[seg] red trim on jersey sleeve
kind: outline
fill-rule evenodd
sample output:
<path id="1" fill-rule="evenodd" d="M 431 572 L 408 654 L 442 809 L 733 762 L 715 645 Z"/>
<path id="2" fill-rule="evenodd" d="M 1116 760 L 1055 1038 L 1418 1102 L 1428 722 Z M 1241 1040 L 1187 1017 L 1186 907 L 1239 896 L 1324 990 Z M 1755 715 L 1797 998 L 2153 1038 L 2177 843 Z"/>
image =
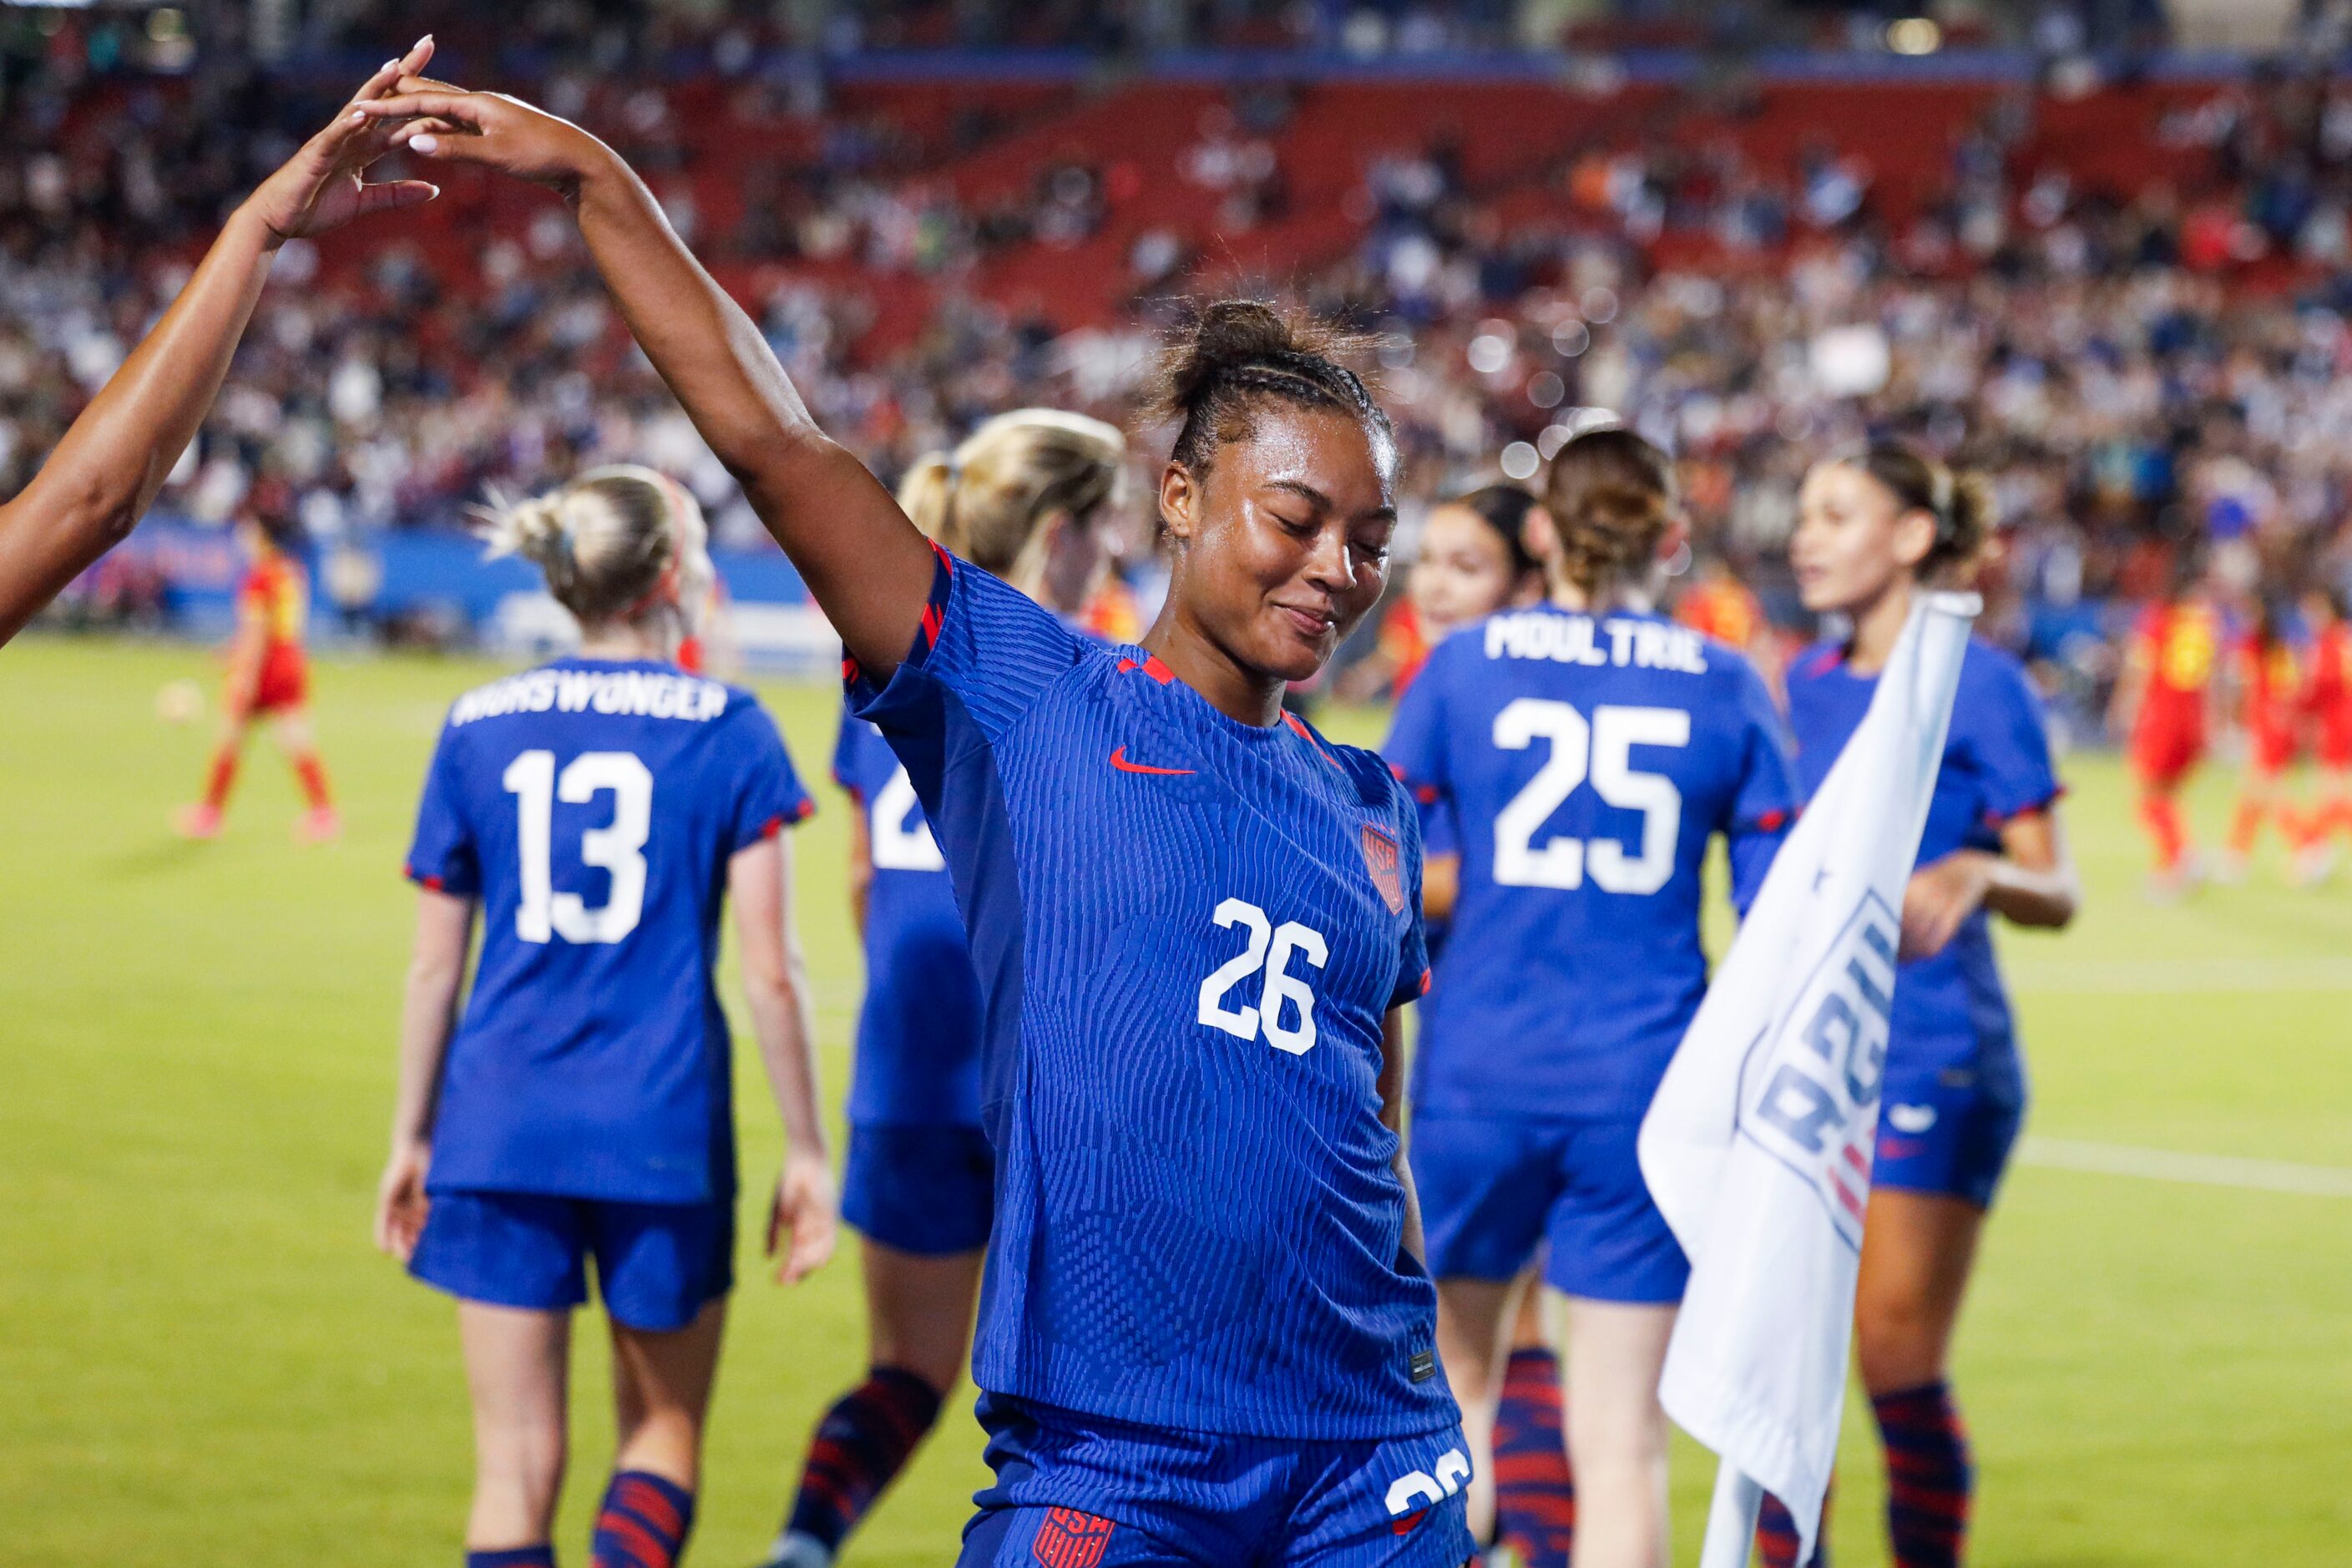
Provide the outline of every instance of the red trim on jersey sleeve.
<path id="1" fill-rule="evenodd" d="M 816 813 L 817 805 L 814 797 L 804 796 L 799 803 L 792 816 L 792 820 L 796 823 L 808 820 Z"/>
<path id="2" fill-rule="evenodd" d="M 443 879 L 437 876 L 430 875 L 419 876 L 413 868 L 404 866 L 404 874 L 427 890 L 440 892 L 445 890 Z"/>
<path id="3" fill-rule="evenodd" d="M 1989 811 L 1983 814 L 1982 819 L 1988 826 L 1997 828 L 2024 817 L 2043 814 L 2069 793 L 2067 787 L 2062 784 L 2043 797 L 2007 814 L 2000 814 Z"/>
<path id="4" fill-rule="evenodd" d="M 1769 832 L 1776 830 L 1790 821 L 1792 814 L 1786 810 L 1772 810 L 1760 815 L 1752 825 L 1756 831 Z"/>
<path id="5" fill-rule="evenodd" d="M 1133 672 L 1139 669 L 1164 687 L 1176 679 L 1172 671 L 1154 655 L 1148 655 L 1140 664 L 1128 658 L 1119 659 L 1116 667 L 1118 673 Z"/>
<path id="6" fill-rule="evenodd" d="M 1426 995 L 1431 988 L 1433 974 L 1432 969 L 1425 967 L 1421 975 L 1418 984 L 1418 994 Z"/>

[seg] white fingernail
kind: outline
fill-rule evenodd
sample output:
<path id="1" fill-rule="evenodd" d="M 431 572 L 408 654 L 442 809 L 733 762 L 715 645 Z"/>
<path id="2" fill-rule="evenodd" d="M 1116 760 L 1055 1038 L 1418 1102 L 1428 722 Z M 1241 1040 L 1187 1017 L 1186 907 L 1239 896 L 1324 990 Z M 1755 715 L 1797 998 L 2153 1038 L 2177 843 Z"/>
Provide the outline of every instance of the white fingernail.
<path id="1" fill-rule="evenodd" d="M 362 111 L 355 110 L 352 117 L 352 122 L 355 124 L 361 124 L 365 122 L 369 117 Z"/>
<path id="2" fill-rule="evenodd" d="M 430 155 L 437 152 L 437 139 L 430 133 L 418 135 L 413 138 L 408 144 L 413 151 L 422 154 Z"/>

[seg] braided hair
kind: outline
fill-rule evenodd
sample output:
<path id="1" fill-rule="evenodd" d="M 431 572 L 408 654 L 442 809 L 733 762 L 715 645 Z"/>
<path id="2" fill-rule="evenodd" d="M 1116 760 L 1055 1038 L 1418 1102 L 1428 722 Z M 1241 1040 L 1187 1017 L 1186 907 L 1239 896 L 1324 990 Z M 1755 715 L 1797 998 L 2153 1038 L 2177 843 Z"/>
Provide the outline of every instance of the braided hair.
<path id="1" fill-rule="evenodd" d="M 1360 420 L 1382 447 L 1393 450 L 1392 428 L 1363 379 L 1339 361 L 1363 346 L 1359 339 L 1318 321 L 1283 313 L 1259 301 L 1231 299 L 1205 306 L 1165 342 L 1150 402 L 1156 417 L 1181 422 L 1171 459 L 1198 477 L 1208 473 L 1219 447 L 1249 435 L 1253 407 L 1266 399 L 1341 413 Z"/>

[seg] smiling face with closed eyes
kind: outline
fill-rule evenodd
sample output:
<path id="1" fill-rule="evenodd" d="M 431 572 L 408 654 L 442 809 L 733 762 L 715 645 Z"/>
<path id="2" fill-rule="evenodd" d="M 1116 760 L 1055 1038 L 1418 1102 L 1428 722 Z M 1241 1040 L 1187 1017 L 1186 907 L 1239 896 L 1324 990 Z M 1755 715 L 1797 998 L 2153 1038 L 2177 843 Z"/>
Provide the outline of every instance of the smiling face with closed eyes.
<path id="1" fill-rule="evenodd" d="M 1217 447 L 1204 474 L 1171 461 L 1162 477 L 1160 502 L 1175 556 L 1168 605 L 1147 644 L 1166 658 L 1165 637 L 1201 643 L 1277 705 L 1282 687 L 1317 675 L 1386 588 L 1391 542 L 1396 527 L 1394 446 L 1385 431 L 1349 413 L 1266 397 L 1251 405 L 1248 429 Z"/>

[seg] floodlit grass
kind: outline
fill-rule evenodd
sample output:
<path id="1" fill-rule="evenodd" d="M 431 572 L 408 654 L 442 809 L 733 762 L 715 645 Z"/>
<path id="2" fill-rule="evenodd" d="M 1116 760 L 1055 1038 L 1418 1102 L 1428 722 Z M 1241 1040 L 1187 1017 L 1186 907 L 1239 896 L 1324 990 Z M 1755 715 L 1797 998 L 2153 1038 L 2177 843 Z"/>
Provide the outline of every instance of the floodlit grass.
<path id="1" fill-rule="evenodd" d="M 191 649 L 29 639 L 0 654 L 0 1489 L 12 1563 L 454 1563 L 470 1458 L 451 1308 L 370 1250 L 366 1225 L 389 1112 L 393 1031 L 411 897 L 397 875 L 419 777 L 445 703 L 491 667 L 421 658 L 322 666 L 319 729 L 349 824 L 341 844 L 306 850 L 290 842 L 295 792 L 265 745 L 255 748 L 223 841 L 181 845 L 166 814 L 195 788 L 211 731 L 159 723 L 153 699 L 167 679 L 215 673 Z M 1958 1375 L 1981 1464 L 1976 1561 L 2047 1568 L 2191 1563 L 2339 1564 L 2352 1560 L 2351 1202 L 2024 1166 L 2010 1180 L 1964 1328 Z M 2352 1166 L 2352 891 L 2291 892 L 2270 863 L 2249 884 L 2163 909 L 2140 899 L 2141 855 L 2116 768 L 2089 757 L 2071 763 L 2070 824 L 2092 896 L 2074 932 L 2009 940 L 2036 1084 L 2036 1133 L 2185 1152 Z M 772 1531 L 809 1426 L 863 1359 L 855 1263 L 849 1250 L 814 1283 L 784 1292 L 743 1258 L 693 1558 L 746 1565 Z M 978 1432 L 961 1405 L 853 1548 L 853 1564 L 947 1563 L 982 1469 Z M 860 975 L 841 884 L 845 814 L 838 793 L 816 784 L 824 809 L 795 839 L 829 1090 L 841 1089 Z M 575 1466 L 559 1543 L 576 1563 L 611 1442 L 603 1352 L 587 1317 L 576 1365 Z M 1875 1449 L 1860 1411 L 1850 1417 L 1835 1533 L 1842 1563 L 1880 1564 Z M 836 704 L 830 690 L 774 686 L 766 692 L 812 782 L 829 761 Z M 1694 1558 L 1710 1470 L 1687 1446 L 1677 1459 L 1678 1560 Z M 754 1186 L 773 1166 L 777 1134 L 746 1052 L 743 1142 Z M 2224 782 L 2210 779 L 2195 803 L 2208 828 L 2221 819 Z M 1337 715 L 1343 738 L 1377 739 L 1377 714 Z"/>

